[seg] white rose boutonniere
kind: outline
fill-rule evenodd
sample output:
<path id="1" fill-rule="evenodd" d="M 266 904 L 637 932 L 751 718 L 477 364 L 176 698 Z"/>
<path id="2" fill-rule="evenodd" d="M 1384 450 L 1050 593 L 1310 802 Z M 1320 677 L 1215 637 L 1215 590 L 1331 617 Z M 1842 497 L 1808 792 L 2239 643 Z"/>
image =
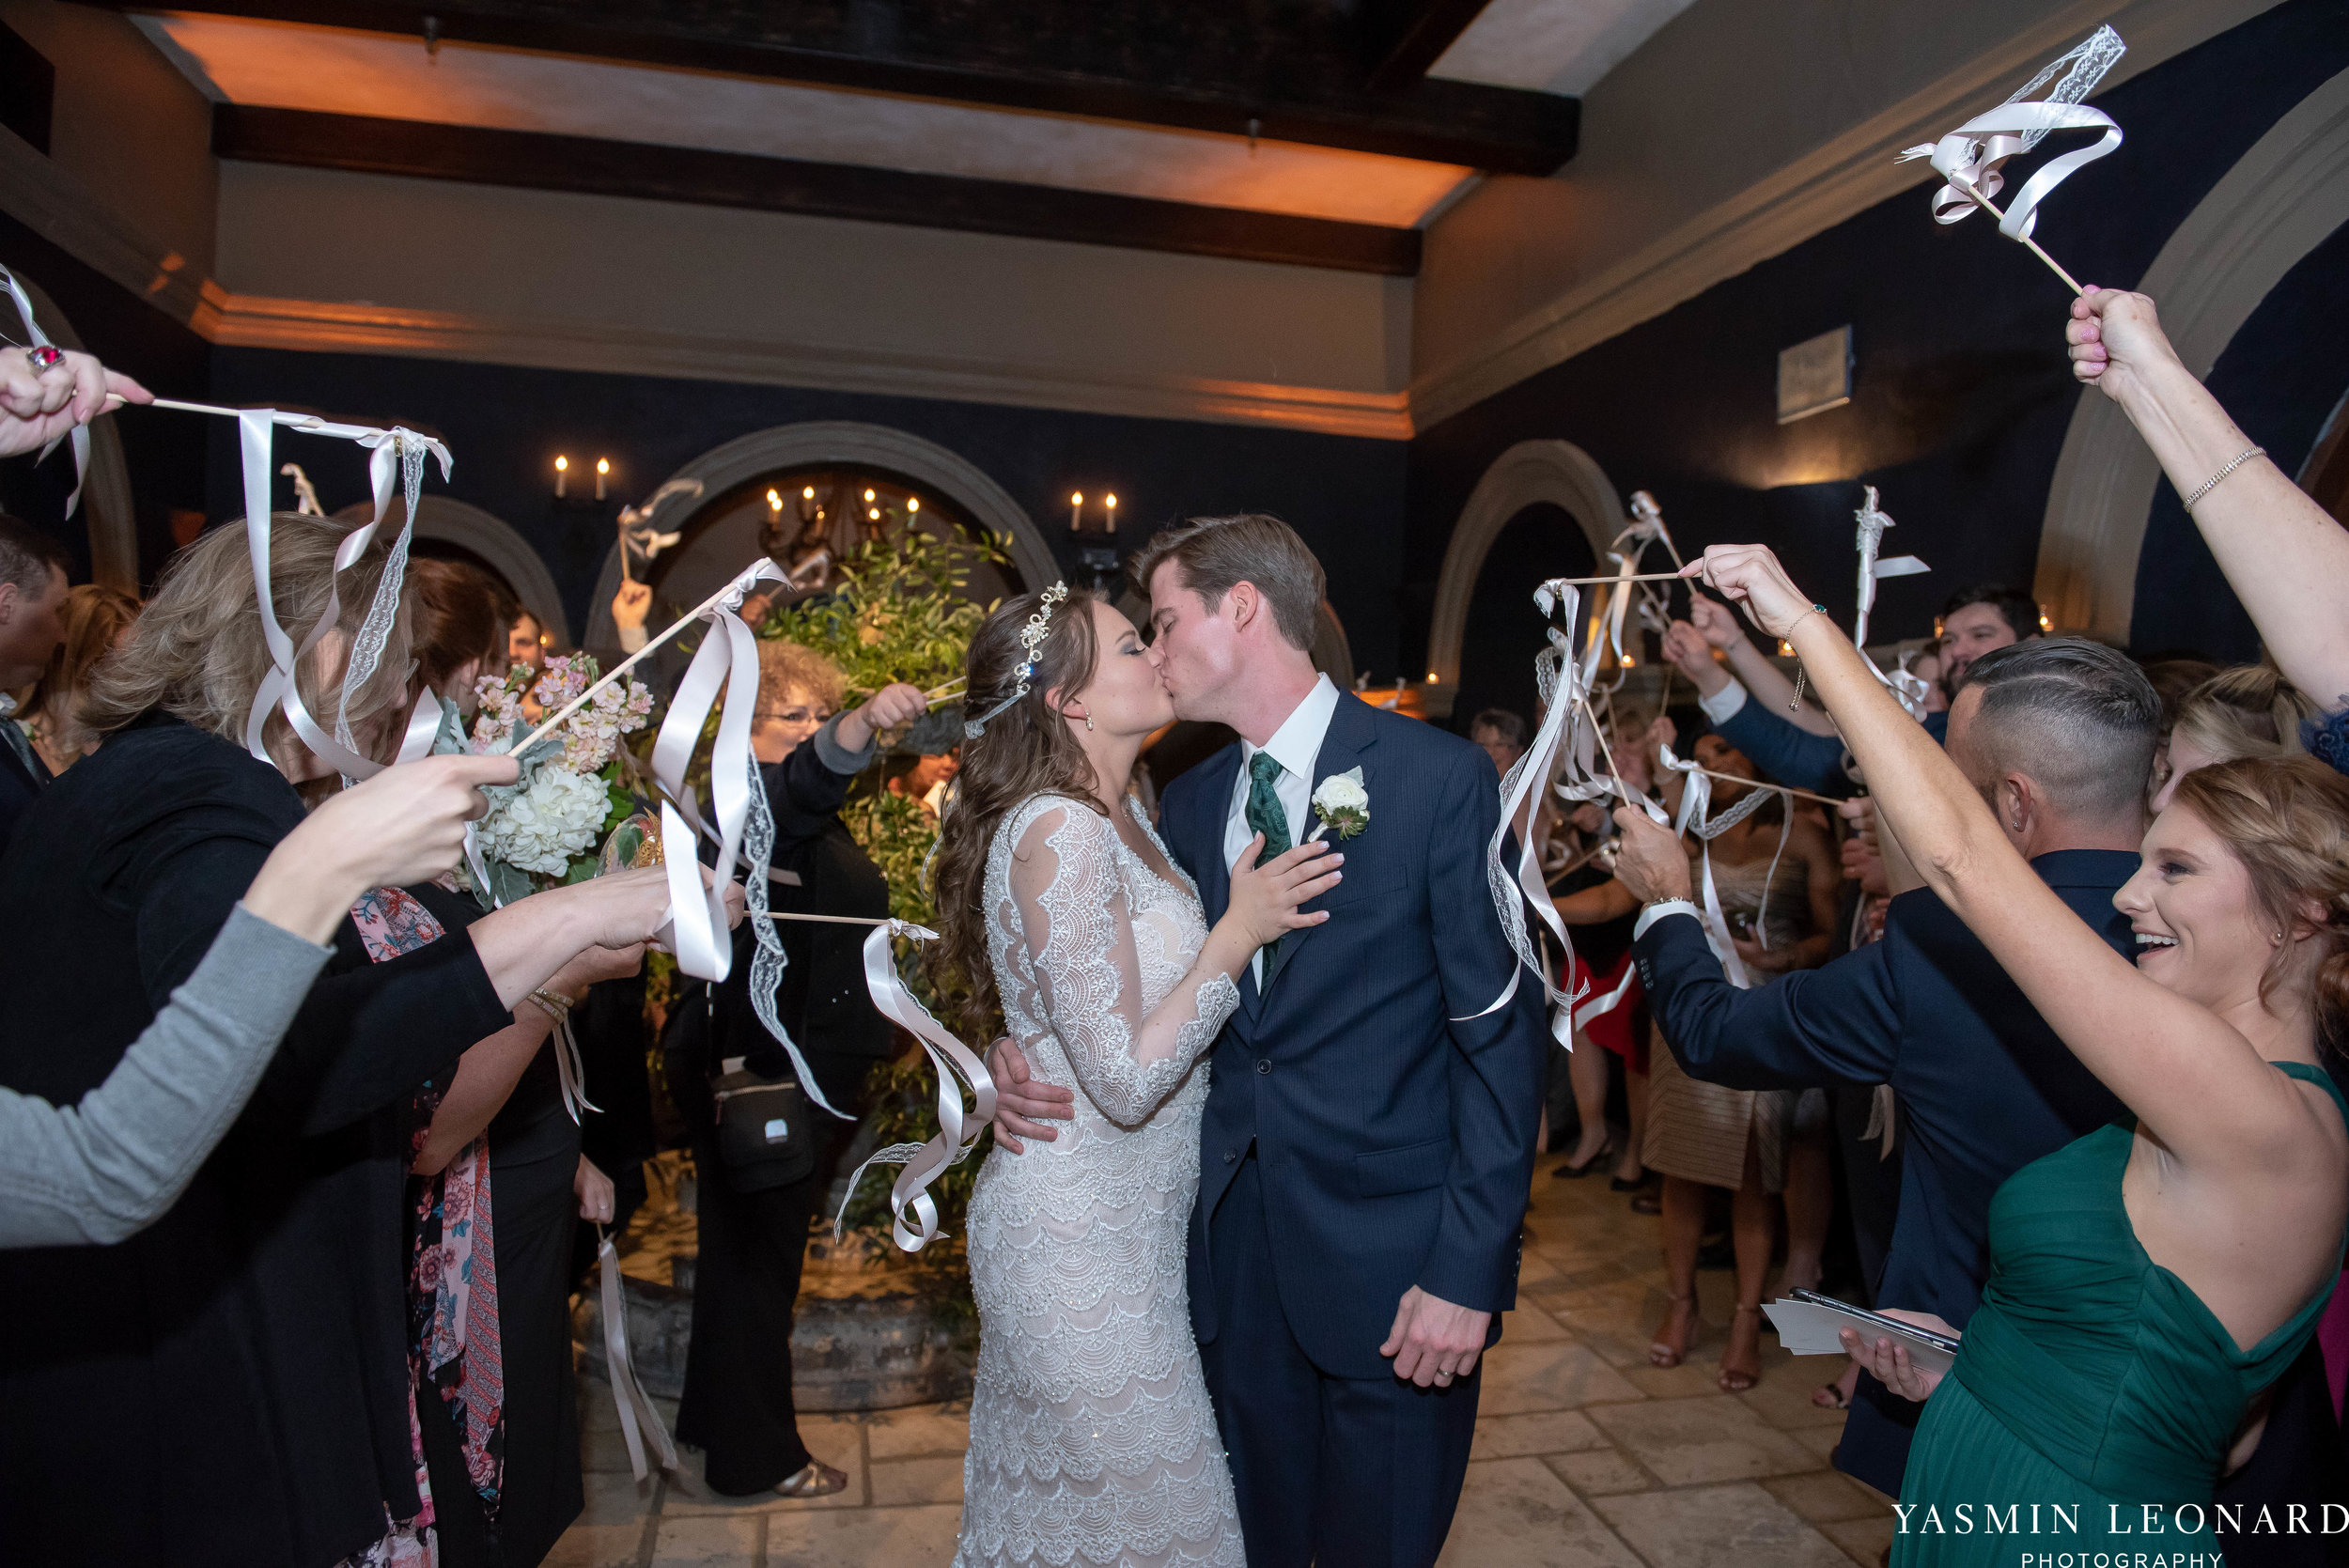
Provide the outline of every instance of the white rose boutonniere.
<path id="1" fill-rule="evenodd" d="M 1360 766 L 1324 780 L 1310 800 L 1320 825 L 1307 842 L 1318 840 L 1324 832 L 1334 830 L 1340 841 L 1348 840 L 1361 832 L 1370 821 L 1369 800 Z"/>

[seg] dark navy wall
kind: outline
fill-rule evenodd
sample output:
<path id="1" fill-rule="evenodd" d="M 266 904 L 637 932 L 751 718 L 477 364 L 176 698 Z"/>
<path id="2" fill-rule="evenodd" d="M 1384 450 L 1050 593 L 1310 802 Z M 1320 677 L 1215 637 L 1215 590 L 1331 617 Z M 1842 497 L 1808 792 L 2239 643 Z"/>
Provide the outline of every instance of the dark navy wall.
<path id="1" fill-rule="evenodd" d="M 198 400 L 210 396 L 210 347 L 192 331 L 5 213 L 0 213 L 0 263 L 18 270 L 50 296 L 83 343 L 105 363 L 131 375 L 159 396 Z M 206 500 L 206 436 L 194 416 L 132 411 L 117 419 L 132 486 L 142 575 L 149 581 L 172 549 L 168 514 L 175 508 L 202 509 Z M 67 448 L 61 446 L 46 463 L 20 458 L 0 465 L 0 505 L 59 537 L 75 556 L 74 581 L 87 581 L 89 568 L 87 532 L 79 515 L 68 524 L 62 507 L 72 488 L 72 467 Z M 19 338 L 14 310 L 0 305 L 0 330 Z"/>
<path id="2" fill-rule="evenodd" d="M 1969 582 L 2031 582 L 2047 489 L 2077 396 L 2062 345 L 2069 291 L 2030 254 L 1979 216 L 1947 228 L 1931 222 L 1923 185 L 1887 201 L 1669 312 L 1430 428 L 1413 441 L 1404 606 L 1406 656 L 1422 654 L 1442 547 L 1479 475 L 1513 443 L 1563 437 L 1588 450 L 1621 491 L 1652 490 L 1683 547 L 1756 538 L 1778 549 L 1793 572 L 1849 623 L 1854 509 L 1862 482 L 1877 484 L 1897 527 L 1885 549 L 1924 557 L 1933 573 L 1884 583 L 1874 627 L 1886 639 L 1926 634 L 1942 598 Z M 2085 282 L 2131 287 L 2209 189 L 2285 111 L 2349 64 L 2349 0 L 2293 0 L 2097 98 L 2128 137 L 2119 151 L 2072 177 L 2043 208 L 2036 237 Z M 2338 239 L 2300 268 L 2235 342 L 2211 382 L 2291 473 L 2349 380 L 2349 334 L 2332 325 L 2349 304 Z M 2248 625 L 2178 513 L 2166 529 L 2157 511 L 2141 568 L 2134 634 L 2142 647 L 2199 644 L 2220 657 L 2245 657 Z M 1774 422 L 1775 357 L 1781 349 L 1846 322 L 1854 325 L 1858 365 L 1852 404 L 1781 428 Z M 1503 564 L 1520 595 L 1563 565 L 1537 553 Z M 1463 661 L 1464 686 L 1493 679 Z"/>
<path id="3" fill-rule="evenodd" d="M 614 460 L 616 497 L 640 497 L 685 462 L 735 438 L 769 427 L 811 420 L 854 420 L 893 427 L 951 449 L 991 475 L 1064 550 L 1069 490 L 1112 489 L 1120 498 L 1120 531 L 1141 535 L 1182 517 L 1252 509 L 1271 511 L 1294 524 L 1319 553 L 1358 666 L 1390 675 L 1396 667 L 1398 628 L 1393 587 L 1401 568 L 1406 443 L 1243 427 L 1009 408 L 939 400 L 368 356 L 221 348 L 214 351 L 214 394 L 220 401 L 303 407 L 370 424 L 402 423 L 442 434 L 457 459 L 452 482 L 427 486 L 491 512 L 519 529 L 550 563 L 575 627 L 587 625 L 588 599 L 612 536 L 609 528 L 558 515 L 552 503 L 552 456 L 562 451 L 574 461 L 573 496 L 593 480 L 581 470 L 601 452 Z M 342 443 L 282 436 L 280 459 L 304 462 L 329 510 L 366 495 L 360 456 Z M 232 427 L 213 431 L 210 512 L 216 520 L 242 515 Z M 280 480 L 279 505 L 291 505 L 290 481 Z"/>

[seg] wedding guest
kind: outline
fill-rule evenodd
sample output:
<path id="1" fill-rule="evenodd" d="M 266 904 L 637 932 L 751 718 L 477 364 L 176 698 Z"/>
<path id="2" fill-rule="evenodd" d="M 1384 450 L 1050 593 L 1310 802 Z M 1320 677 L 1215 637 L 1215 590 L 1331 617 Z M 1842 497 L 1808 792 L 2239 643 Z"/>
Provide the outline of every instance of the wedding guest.
<path id="1" fill-rule="evenodd" d="M 451 870 L 461 858 L 464 826 L 487 808 L 477 784 L 511 783 L 517 769 L 508 758 L 449 756 L 403 765 L 334 797 L 273 847 L 197 967 L 100 1085 L 72 1104 L 55 1106 L 13 1091 L 0 1091 L 0 1248 L 117 1244 L 168 1211 L 237 1117 L 334 950 L 324 945 L 360 893 L 381 885 L 418 881 Z"/>
<path id="2" fill-rule="evenodd" d="M 1483 748 L 1492 758 L 1500 776 L 1504 777 L 1527 749 L 1531 733 L 1523 716 L 1508 710 L 1495 707 L 1482 710 L 1471 720 L 1468 733 L 1471 742 Z"/>
<path id="3" fill-rule="evenodd" d="M 680 999 L 674 1082 L 693 1141 L 698 1220 L 692 1328 L 677 1436 L 705 1451 L 704 1476 L 713 1492 L 736 1497 L 770 1491 L 796 1499 L 837 1494 L 848 1476 L 815 1456 L 798 1430 L 789 1343 L 812 1219 L 832 1182 L 838 1150 L 854 1125 L 827 1114 L 805 1092 L 784 1097 L 807 1139 L 790 1157 L 728 1160 L 713 1083 L 766 1089 L 792 1081 L 790 1060 L 755 1013 L 750 996 L 755 933 L 739 933 L 729 978 L 709 997 L 697 986 Z M 837 668 L 813 650 L 781 639 L 761 639 L 759 700 L 751 737 L 777 831 L 772 865 L 791 880 L 770 885 L 771 908 L 869 921 L 888 916 L 888 885 L 837 816 L 850 782 L 874 761 L 877 733 L 915 720 L 928 707 L 920 689 L 894 683 L 848 713 L 836 713 L 845 683 Z M 786 921 L 775 923 L 787 959 L 775 1000 L 777 1017 L 801 1052 L 824 1099 L 852 1116 L 863 1110 L 864 1077 L 894 1049 L 894 1028 L 873 1008 L 863 975 L 864 925 Z"/>
<path id="4" fill-rule="evenodd" d="M 54 778 L 97 748 L 97 739 L 74 718 L 73 709 L 90 668 L 122 641 L 140 612 L 138 599 L 118 590 L 84 584 L 69 590 L 60 620 L 63 637 L 46 670 L 24 702 L 22 722 L 39 760 Z"/>
<path id="5" fill-rule="evenodd" d="M 937 820 L 959 767 L 959 748 L 954 748 L 941 754 L 917 756 L 904 770 L 891 774 L 886 785 L 890 793 L 917 801 L 931 819 Z"/>
<path id="6" fill-rule="evenodd" d="M 1627 826 L 1618 876 L 1643 906 L 1634 952 L 1673 1059 L 1691 1077 L 1745 1089 L 1891 1084 L 1901 1107 L 1901 1188 L 1878 1298 L 1966 1325 L 1989 1269 L 1985 1237 L 1992 1194 L 2015 1171 L 2119 1115 L 2119 1103 L 2069 1052 L 1981 941 L 1928 891 L 1908 892 L 1890 901 L 1882 939 L 1773 986 L 1741 992 L 1728 985 L 1697 921 L 1666 917 L 1694 908 L 1687 859 L 1669 834 L 1641 819 Z M 2134 952 L 2128 919 L 2112 908 L 2113 894 L 2135 875 L 2145 817 L 2141 780 L 2153 748 L 2157 707 L 2150 687 L 2126 657 L 2080 639 L 2024 643 L 1975 660 L 1950 712 L 1948 755 L 1994 803 L 2008 840 L 2070 909 L 2097 927 L 2116 952 Z M 1839 1468 L 1897 1497 L 1918 1409 L 1864 1377 L 1834 1458 Z"/>
<path id="7" fill-rule="evenodd" d="M 2191 773 L 2147 835 L 2142 867 L 2115 899 L 2139 939 L 2135 969 L 2033 873 L 1976 786 L 1911 722 L 1761 546 L 1713 546 L 1700 569 L 1770 634 L 1791 641 L 1872 783 L 1882 812 L 1933 890 L 1981 939 L 2069 1048 L 2134 1114 L 2069 1143 L 2009 1179 L 1992 1205 L 1992 1277 L 1947 1378 L 1924 1373 L 1890 1339 L 1843 1339 L 1895 1392 L 1928 1403 L 1902 1487 L 1907 1505 L 1991 1498 L 2077 1510 L 2066 1550 L 2094 1554 L 2135 1546 L 2137 1504 L 2158 1505 L 2174 1548 L 2198 1546 L 2219 1477 L 2258 1440 L 2255 1399 L 2300 1355 L 2340 1273 L 2349 1214 L 2349 1106 L 2317 1060 L 2349 1020 L 2349 781 L 2308 759 L 2225 763 Z M 1990 1563 L 2012 1552 L 1993 1535 L 1899 1535 L 1894 1561 Z M 1958 1332 L 1936 1314 L 1908 1312 L 1909 1321 L 1946 1335 Z"/>
<path id="8" fill-rule="evenodd" d="M 245 1111 L 167 1216 L 117 1248 L 0 1257 L 14 1332 L 0 1341 L 0 1504 L 12 1551 L 47 1564 L 163 1561 L 317 1568 L 375 1546 L 422 1512 L 412 1452 L 401 1271 L 406 1108 L 417 1085 L 464 1071 L 476 1047 L 515 1024 L 513 1010 L 584 949 L 630 947 L 666 919 L 665 878 L 639 872 L 538 894 L 481 919 L 464 935 L 376 964 L 349 923 Z M 241 749 L 248 709 L 270 669 L 243 533 L 223 528 L 180 553 L 126 646 L 96 667 L 81 713 L 106 740 L 38 800 L 0 874 L 0 921 L 12 934 L 12 958 L 49 981 L 17 998 L 0 1051 L 0 1083 L 65 1104 L 101 1081 L 200 958 L 271 848 L 303 820 L 290 782 L 327 770 L 273 714 L 262 728 L 275 768 Z M 341 704 L 341 660 L 372 600 L 388 552 L 379 543 L 336 577 L 333 559 L 348 530 L 315 517 L 272 519 L 272 595 L 289 637 L 304 644 L 338 585 L 343 617 L 295 675 L 308 711 L 385 751 L 404 726 L 410 666 L 407 616 L 395 617 L 377 673 Z M 234 1522 L 215 1531 L 190 1528 L 202 1517 Z"/>
<path id="9" fill-rule="evenodd" d="M 1774 1195 L 1785 1195 L 1789 1226 L 1788 1279 L 1815 1286 L 1832 1203 L 1825 1155 L 1826 1104 L 1795 1094 L 1732 1089 L 1694 1079 L 1680 1070 L 1670 1051 L 1666 1022 L 1659 1015 L 1651 1047 L 1643 1163 L 1664 1176 L 1661 1201 L 1670 1303 L 1648 1353 L 1657 1367 L 1677 1366 L 1694 1346 L 1700 1328 L 1694 1278 L 1704 1224 L 1707 1186 L 1732 1193 L 1732 1239 L 1736 1266 L 1736 1300 L 1717 1381 L 1729 1393 L 1751 1388 L 1760 1374 L 1761 1299 L 1775 1242 Z M 1709 842 L 1712 874 L 1736 951 L 1762 987 L 1825 961 L 1840 893 L 1840 861 L 1822 829 L 1789 813 L 1782 797 L 1753 811 Z M 1752 762 L 1719 737 L 1707 735 L 1694 748 L 1696 762 L 1718 774 L 1754 779 Z M 1718 818 L 1736 807 L 1747 787 L 1715 779 L 1711 812 Z"/>
<path id="10" fill-rule="evenodd" d="M 132 379 L 106 368 L 91 355 L 70 349 L 13 347 L 0 349 L 0 458 L 38 452 L 106 410 L 109 397 L 139 404 L 150 403 L 153 396 Z"/>
<path id="11" fill-rule="evenodd" d="M 2076 379 L 2095 385 L 2123 409 L 2161 465 L 2283 676 L 2326 710 L 2302 737 L 2311 754 L 2338 770 L 2349 770 L 2349 649 L 2337 611 L 2349 582 L 2349 535 L 2242 432 L 2198 378 L 2186 368 L 2159 326 L 2154 301 L 2141 294 L 2090 287 L 2072 307 L 2066 333 Z M 2252 1462 L 2229 1482 L 2228 1497 L 2251 1502 L 2315 1495 L 2310 1483 L 2323 1479 L 2333 1495 L 2349 1494 L 2349 1461 L 2342 1458 L 2339 1426 L 2349 1379 L 2349 1291 L 2337 1290 L 2320 1331 L 2321 1348 L 2302 1356 L 2279 1383 L 2267 1434 Z M 2277 1548 L 2275 1538 L 2221 1538 L 2236 1559 Z M 2337 1056 L 2329 1063 L 2339 1083 L 2342 1066 Z"/>
<path id="12" fill-rule="evenodd" d="M 2319 706 L 2283 678 L 2272 665 L 2247 665 L 2218 673 L 2181 698 L 2154 784 L 2152 810 L 2165 810 L 2182 779 L 2201 767 L 2249 757 L 2278 758 L 2303 753 L 2302 734 L 2320 721 Z"/>
<path id="13" fill-rule="evenodd" d="M 486 675 L 502 675 L 508 646 L 495 581 L 480 568 L 465 563 L 422 557 L 410 560 L 404 592 L 412 601 L 412 644 L 418 663 L 417 683 L 469 719 L 478 708 L 477 682 Z"/>
<path id="14" fill-rule="evenodd" d="M 17 820 L 52 775 L 15 720 L 16 694 L 34 684 L 43 673 L 65 636 L 61 613 L 68 597 L 68 556 L 60 544 L 21 520 L 0 513 L 0 850 L 7 849 Z M 5 436 L 14 420 L 0 420 L 0 436 Z"/>
<path id="15" fill-rule="evenodd" d="M 1665 651 L 1698 688 L 1704 717 L 1724 738 L 1747 753 L 1768 776 L 1797 786 L 1840 795 L 1852 789 L 1844 766 L 1845 748 L 1825 712 L 1797 703 L 1792 683 L 1748 638 L 1734 614 L 1717 602 L 1692 593 L 1690 629 L 1707 645 L 1724 650 L 1735 675 L 1691 648 L 1685 632 L 1668 631 Z M 1946 600 L 1939 619 L 1938 673 L 1942 687 L 1954 693 L 1971 661 L 1991 649 L 2041 636 L 2040 609 L 2029 594 L 2001 584 L 1979 584 L 1958 590 Z M 1937 742 L 1947 733 L 1945 712 L 1929 712 L 1923 726 Z"/>

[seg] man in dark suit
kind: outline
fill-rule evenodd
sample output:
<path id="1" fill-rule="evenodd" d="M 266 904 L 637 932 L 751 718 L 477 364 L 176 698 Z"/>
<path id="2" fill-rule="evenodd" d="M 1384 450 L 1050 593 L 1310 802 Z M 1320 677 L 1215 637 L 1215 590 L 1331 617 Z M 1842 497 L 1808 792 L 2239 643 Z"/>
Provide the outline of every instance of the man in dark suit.
<path id="1" fill-rule="evenodd" d="M 1324 588 L 1320 566 L 1293 530 L 1267 516 L 1196 520 L 1155 538 L 1135 564 L 1152 602 L 1153 654 L 1180 717 L 1229 724 L 1241 737 L 1168 786 L 1159 827 L 1176 862 L 1195 881 L 1210 925 L 1225 912 L 1233 863 L 1261 831 L 1273 856 L 1327 826 L 1347 858 L 1341 886 L 1307 906 L 1331 917 L 1258 952 L 1215 1047 L 1188 1256 L 1191 1316 L 1233 1474 L 1249 1561 L 1256 1568 L 1415 1568 L 1440 1552 L 1465 1475 L 1480 1385 L 1477 1365 L 1513 1298 L 1547 1057 L 1538 984 L 1509 990 L 1514 961 L 1487 887 L 1484 862 L 1500 814 L 1496 771 L 1483 749 L 1431 726 L 1370 707 L 1316 674 L 1309 653 Z M 1050 1104 L 997 1047 L 997 1077 L 1012 1133 L 1030 1137 Z"/>
<path id="2" fill-rule="evenodd" d="M 1711 949 L 1688 896 L 1688 858 L 1675 838 L 1634 811 L 1622 813 L 1627 837 L 1617 875 L 1644 904 L 1633 952 L 1659 1028 L 1680 1066 L 1693 1078 L 1746 1089 L 1890 1082 L 1900 1100 L 1907 1140 L 1898 1212 L 1879 1297 L 1884 1306 L 1935 1313 L 1962 1328 L 1978 1302 L 1988 1266 L 1987 1213 L 1993 1192 L 2014 1172 L 2123 1113 L 2118 1101 L 2074 1058 L 1978 940 L 1928 890 L 1894 898 L 1881 941 L 1756 991 L 1732 988 Z M 1947 752 L 1990 802 L 2011 841 L 2071 908 L 2126 956 L 2135 955 L 2129 922 L 2113 908 L 2112 895 L 2136 871 L 2160 705 L 2144 676 L 2126 657 L 2082 639 L 2029 640 L 1976 660 L 1950 709 Z M 1920 1405 L 1898 1398 L 1864 1374 L 1834 1462 L 1847 1473 L 1897 1497 Z"/>
<path id="3" fill-rule="evenodd" d="M 0 850 L 5 850 L 18 817 L 52 777 L 14 720 L 14 704 L 8 693 L 29 686 L 41 675 L 64 637 L 61 616 L 68 590 L 68 558 L 62 545 L 17 519 L 0 513 Z"/>

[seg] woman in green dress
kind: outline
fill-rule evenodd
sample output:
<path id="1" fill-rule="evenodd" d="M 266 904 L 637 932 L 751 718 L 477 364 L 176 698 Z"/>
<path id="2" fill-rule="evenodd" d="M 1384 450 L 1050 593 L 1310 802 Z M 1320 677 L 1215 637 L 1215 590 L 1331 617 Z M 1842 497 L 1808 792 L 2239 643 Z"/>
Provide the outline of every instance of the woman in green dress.
<path id="1" fill-rule="evenodd" d="M 2023 1553 L 2214 1561 L 2215 1483 L 2257 1446 L 2264 1392 L 2307 1341 L 2341 1268 L 2349 1217 L 2349 1111 L 2317 1058 L 2349 1023 L 2349 781 L 2305 758 L 2228 763 L 2191 774 L 2146 835 L 2143 868 L 2115 897 L 2139 937 L 2133 966 L 2066 908 L 2010 844 L 1993 810 L 2013 807 L 2025 772 L 1970 783 L 1906 714 L 1828 619 L 1760 546 L 1716 546 L 1692 568 L 1794 649 L 1869 779 L 1882 816 L 1933 890 L 1982 939 L 2066 1045 L 2134 1113 L 2016 1172 L 1998 1192 L 1990 1211 L 1991 1277 L 1949 1375 L 1935 1380 L 1889 1340 L 1845 1342 L 1892 1389 L 1927 1402 L 1904 1482 L 1893 1557 L 1895 1565 L 2013 1563 Z M 2061 767 L 2066 737 L 2050 728 L 2029 772 Z M 1952 731 L 1968 726 L 1985 696 L 1967 688 L 1952 706 Z M 2309 1498 L 2301 1530 L 2316 1529 L 2321 1498 Z"/>

